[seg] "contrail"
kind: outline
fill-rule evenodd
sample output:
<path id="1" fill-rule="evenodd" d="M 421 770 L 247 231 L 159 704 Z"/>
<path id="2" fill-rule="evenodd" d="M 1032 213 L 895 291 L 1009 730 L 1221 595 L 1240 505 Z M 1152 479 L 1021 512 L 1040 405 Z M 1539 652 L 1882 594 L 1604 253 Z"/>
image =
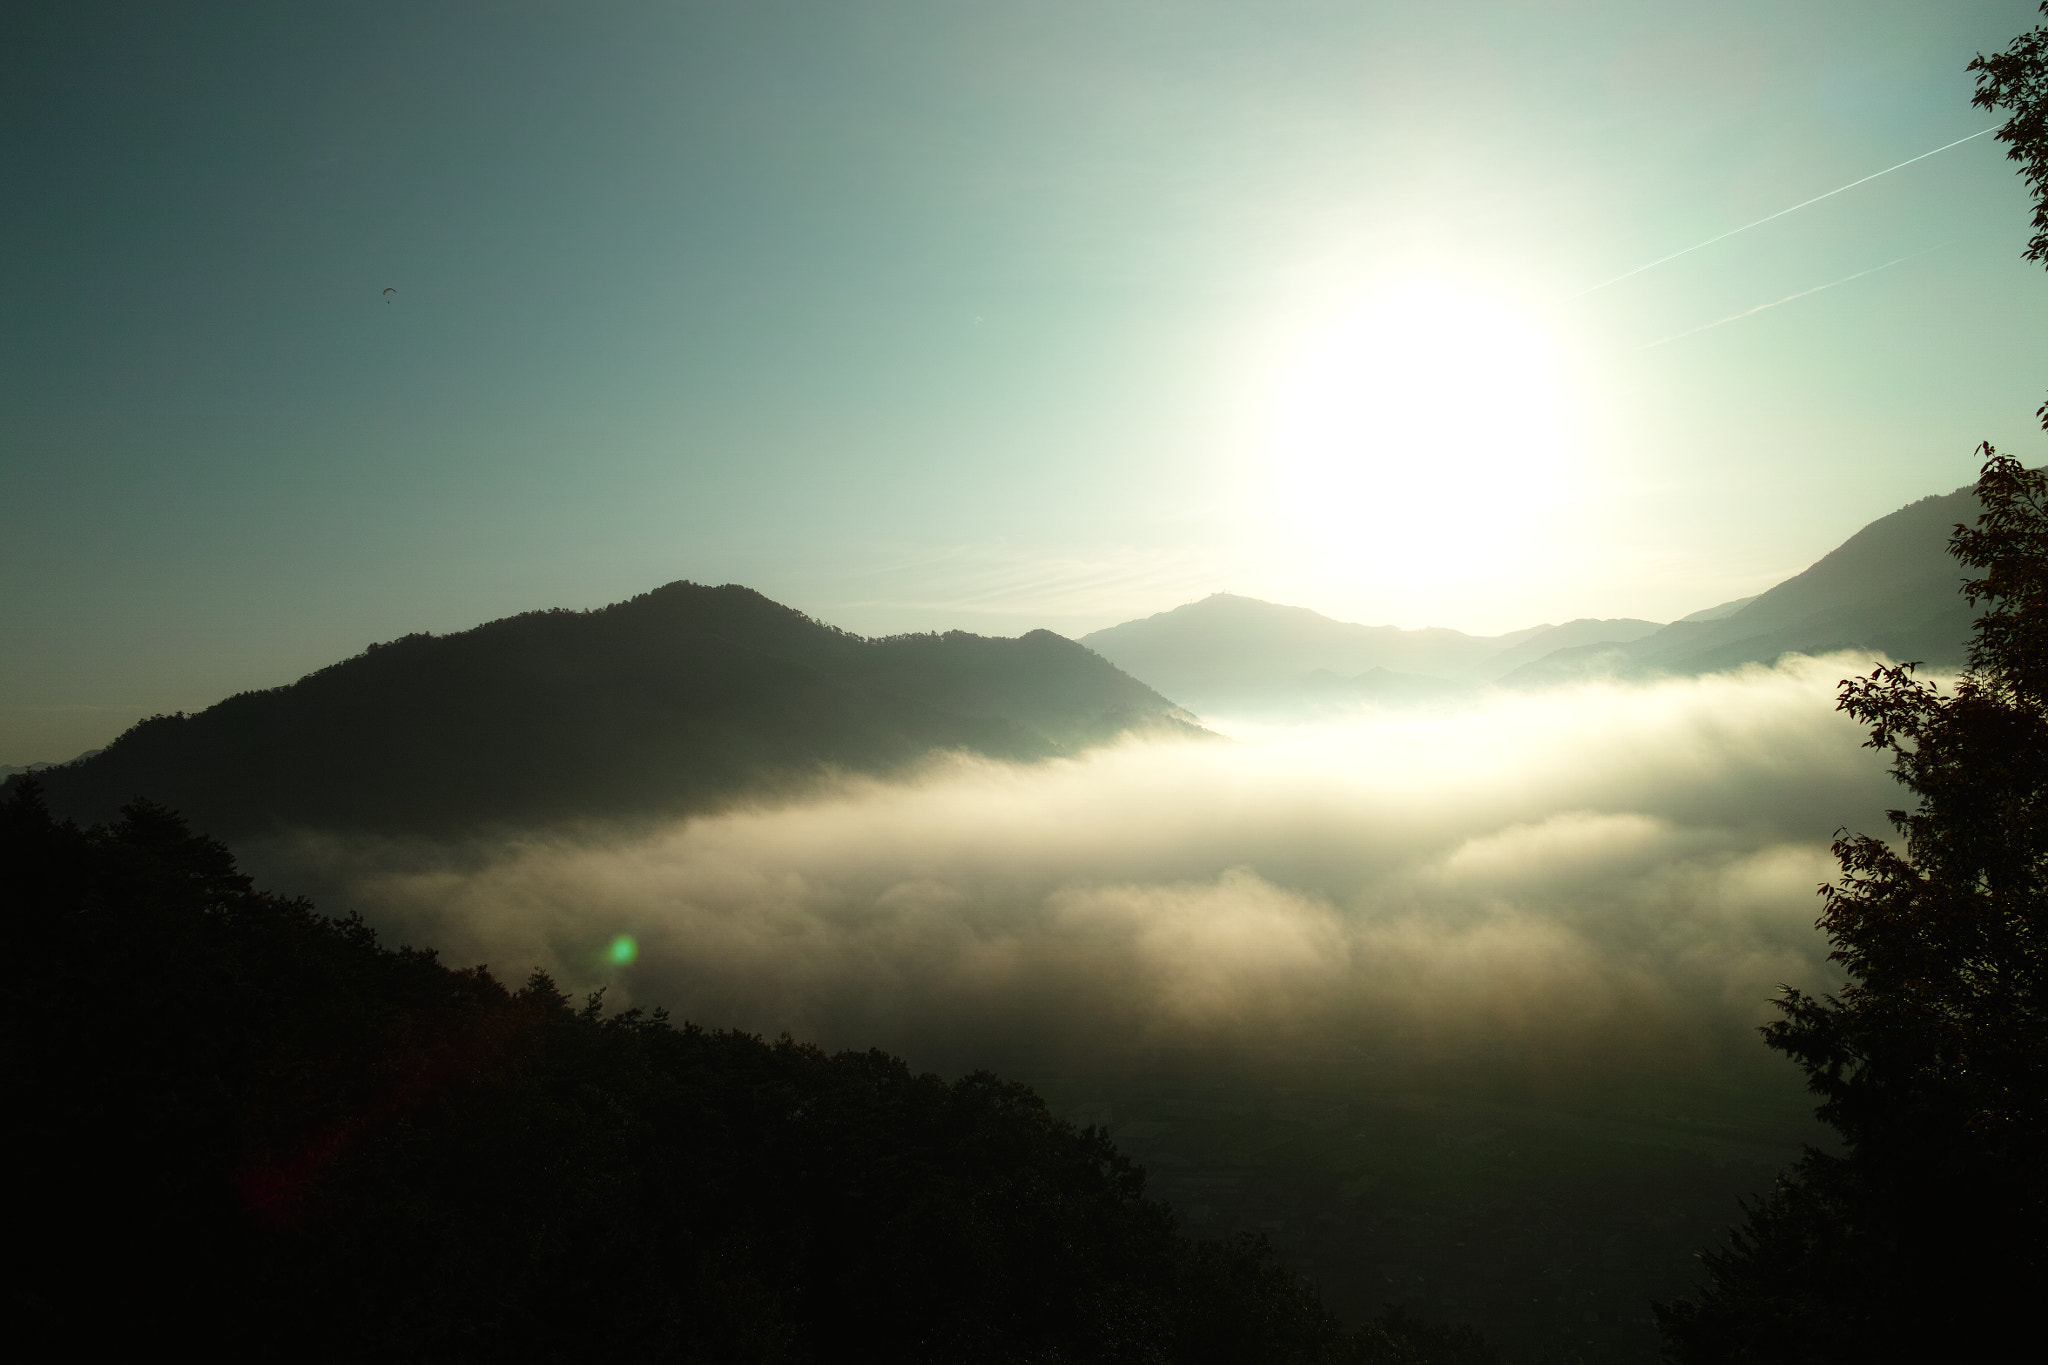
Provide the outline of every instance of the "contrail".
<path id="1" fill-rule="evenodd" d="M 1739 320 L 1809 295 L 1883 270 L 1925 254 L 1949 244 L 1945 242 L 1919 252 L 1913 253 L 1826 283 L 1814 286 L 1709 323 L 1680 332 L 1634 348 L 1635 351 L 1644 351 Z"/>
<path id="2" fill-rule="evenodd" d="M 1992 128 L 1987 128 L 1921 154 L 1827 192 L 1638 267 L 1569 296 L 1563 301 L 1568 302 L 1627 279 L 1675 259 L 1822 201 L 1971 140 L 1996 131 Z"/>

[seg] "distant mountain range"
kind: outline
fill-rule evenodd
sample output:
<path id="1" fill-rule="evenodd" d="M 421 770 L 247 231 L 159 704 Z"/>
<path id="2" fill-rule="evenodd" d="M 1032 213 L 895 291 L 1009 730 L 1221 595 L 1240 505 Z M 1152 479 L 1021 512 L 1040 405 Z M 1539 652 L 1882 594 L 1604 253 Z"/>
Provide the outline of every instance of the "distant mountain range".
<path id="1" fill-rule="evenodd" d="M 1134 732 L 1205 736 L 1190 711 L 1245 715 L 1427 701 L 1491 685 L 1526 687 L 1598 677 L 1704 673 L 1799 652 L 1865 649 L 1945 667 L 1962 663 L 1973 616 L 1957 590 L 1965 574 L 1944 549 L 1953 526 L 1975 516 L 1971 489 L 1920 500 L 1869 525 L 1803 573 L 1758 596 L 1705 609 L 1669 625 L 1633 619 L 1582 619 L 1489 637 L 1338 622 L 1309 610 L 1222 593 L 1071 641 L 1041 629 L 1012 640 L 953 633 L 866 639 L 818 622 L 743 587 L 676 583 L 601 610 L 532 612 L 445 637 L 409 635 L 275 689 L 238 695 L 198 713 L 143 720 L 100 753 L 1 777 L 40 782 L 55 813 L 97 822 L 139 794 L 181 810 L 199 827 L 229 837 L 295 826 L 439 833 L 583 818 L 690 811 L 802 785 L 824 772 L 885 773 L 941 748 L 1025 761 L 1078 751 Z"/>
<path id="2" fill-rule="evenodd" d="M 1484 638 L 1440 628 L 1410 630 L 1343 623 L 1304 609 L 1224 593 L 1086 635 L 1080 641 L 1119 667 L 1201 714 L 1294 713 L 1364 701 L 1397 704 L 1455 695 L 1489 683 L 1522 688 L 1597 677 L 1705 673 L 1797 653 L 1860 649 L 1948 668 L 1963 663 L 1973 615 L 1958 590 L 1965 573 L 1945 551 L 1953 527 L 1976 516 L 1974 492 L 1967 488 L 1923 499 L 1870 524 L 1809 569 L 1763 594 L 1704 609 L 1668 625 L 1633 619 L 1582 619 Z"/>
<path id="3" fill-rule="evenodd" d="M 1979 509 L 1972 486 L 1943 495 L 1926 497 L 1871 523 L 1802 573 L 1752 599 L 1694 615 L 1634 641 L 1589 643 L 1535 660 L 1503 676 L 1508 685 L 1531 685 L 1599 675 L 1701 674 L 1755 662 L 1769 662 L 1788 652 L 1817 654 L 1846 649 L 1869 650 L 1942 668 L 1963 665 L 1975 615 L 1959 591 L 1967 573 L 1945 549 L 1956 524 L 1973 522 Z"/>
<path id="4" fill-rule="evenodd" d="M 44 761 L 18 765 L 0 764 L 0 779 L 5 779 L 19 773 L 35 773 L 60 765 L 54 762 Z M 75 762 L 93 757 L 103 750 L 95 748 L 84 752 L 71 761 Z"/>
<path id="5" fill-rule="evenodd" d="M 1570 621 L 1485 638 L 1442 628 L 1410 629 L 1342 623 L 1309 610 L 1222 593 L 1183 606 L 1086 635 L 1080 641 L 1116 665 L 1196 710 L 1238 713 L 1282 710 L 1361 699 L 1407 701 L 1455 693 L 1494 679 L 1565 648 L 1635 641 L 1662 629 L 1658 623 L 1631 619 Z"/>
<path id="6" fill-rule="evenodd" d="M 35 772 L 54 813 L 102 821 L 138 794 L 181 810 L 198 827 L 224 837 L 303 827 L 443 833 L 599 816 L 687 811 L 800 784 L 828 770 L 879 774 L 948 748 L 1021 761 L 1073 752 L 1135 731 L 1206 735 L 1187 713 L 1077 643 L 1043 630 L 1007 640 L 957 633 L 866 639 L 815 621 L 743 587 L 676 583 L 601 610 L 531 612 L 444 637 L 409 635 L 275 689 L 237 695 L 194 715 L 159 716 L 139 723 L 98 754 Z"/>

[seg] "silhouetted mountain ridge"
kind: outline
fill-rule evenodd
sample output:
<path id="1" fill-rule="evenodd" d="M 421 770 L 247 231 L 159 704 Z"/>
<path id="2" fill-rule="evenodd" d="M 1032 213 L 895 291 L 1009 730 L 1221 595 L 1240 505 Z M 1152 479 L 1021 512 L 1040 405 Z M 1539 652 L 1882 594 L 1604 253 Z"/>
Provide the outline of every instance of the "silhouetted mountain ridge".
<path id="1" fill-rule="evenodd" d="M 1114 663 L 1197 710 L 1312 713 L 1330 704 L 1398 704 L 1458 695 L 1488 681 L 1521 688 L 1597 678 L 1703 674 L 1776 659 L 1788 653 L 1873 652 L 1947 669 L 1963 665 L 1973 616 L 1959 589 L 1967 574 L 1946 551 L 1954 526 L 1972 521 L 1978 510 L 1973 486 L 1920 499 L 1865 526 L 1809 568 L 1758 596 L 1721 603 L 1664 626 L 1644 620 L 1587 618 L 1484 638 L 1442 628 L 1413 630 L 1342 623 L 1304 609 L 1224 593 L 1089 634 L 1081 640 Z"/>
<path id="2" fill-rule="evenodd" d="M 1409 629 L 1339 622 L 1310 610 L 1219 592 L 1175 609 L 1093 632 L 1080 641 L 1121 668 L 1195 709 L 1231 712 L 1314 709 L 1364 700 L 1396 704 L 1456 694 L 1560 648 L 1588 642 L 1630 642 L 1660 629 L 1658 622 L 1582 618 L 1560 625 L 1544 624 L 1496 636 L 1475 636 L 1444 628 Z"/>
<path id="3" fill-rule="evenodd" d="M 105 820 L 137 794 L 165 803 L 231 836 L 291 825 L 431 832 L 602 816 L 687 811 L 800 784 L 827 770 L 883 773 L 938 749 L 960 749 L 1014 761 L 1054 757 L 1140 729 L 1202 734 L 1185 712 L 1076 643 L 1043 630 L 1010 640 L 954 633 L 867 639 L 819 622 L 744 587 L 675 583 L 601 610 L 528 612 L 449 636 L 408 635 L 317 671 L 286 687 L 240 694 L 198 713 L 143 720 L 96 757 L 39 772 L 52 810 L 88 821 Z"/>
<path id="4" fill-rule="evenodd" d="M 1768 663 L 1789 652 L 1817 655 L 1840 650 L 1864 650 L 1944 668 L 1963 665 L 1974 615 L 1959 590 L 1968 573 L 1946 551 L 1954 526 L 1974 521 L 1979 509 L 1973 485 L 1922 499 L 1870 523 L 1807 569 L 1727 614 L 1678 621 L 1638 641 L 1616 645 L 1594 644 L 1549 655 L 1505 676 L 1509 685 L 1541 684 L 1593 675 L 1703 674 L 1751 663 Z"/>

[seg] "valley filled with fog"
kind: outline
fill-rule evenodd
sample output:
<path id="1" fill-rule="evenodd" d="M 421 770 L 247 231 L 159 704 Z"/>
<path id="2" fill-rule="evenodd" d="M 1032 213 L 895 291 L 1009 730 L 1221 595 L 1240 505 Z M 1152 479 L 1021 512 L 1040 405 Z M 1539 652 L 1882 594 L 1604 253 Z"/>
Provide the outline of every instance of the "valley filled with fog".
<path id="1" fill-rule="evenodd" d="M 1219 738 L 1127 741 L 1078 756 L 1018 764 L 955 752 L 898 778 L 851 777 L 689 818 L 575 824 L 446 842 L 328 833 L 245 842 L 244 861 L 266 883 L 309 892 L 326 911 L 359 910 L 384 934 L 514 978 L 539 965 L 576 993 L 604 989 L 607 1007 L 662 1007 L 694 1023 L 901 1053 L 915 1066 L 952 1074 L 984 1066 L 1027 1079 L 1075 1122 L 1105 1124 L 1191 1222 L 1262 1229 L 1347 1309 L 1387 1298 L 1474 1321 L 1507 1345 L 1583 1332 L 1590 1347 L 1648 1341 L 1646 1297 L 1681 1293 L 1695 1252 L 1802 1142 L 1822 1140 L 1794 1072 L 1755 1037 L 1780 986 L 1837 986 L 1814 921 L 1836 829 L 1879 831 L 1894 788 L 1833 694 L 1868 658 L 1841 654 L 1694 678 L 1590 684 L 1278 725 L 1207 716 Z"/>
<path id="2" fill-rule="evenodd" d="M 1989 1357 L 2048 1270 L 2048 823 L 2048 351 L 2048 4 L 1028 4 L 508 6 L 156 6 L 28 8 L 9 70 L 8 402 L 0 405 L 0 909 L 23 947 L 1 1016 L 21 1120 L 19 1336 L 124 1355 L 195 1339 L 230 1357 L 468 1360 L 587 1352 L 689 1362 L 1168 1362 L 1178 1365 L 1610 1365 Z"/>
<path id="3" fill-rule="evenodd" d="M 1216 723 L 1221 739 L 1143 741 L 1029 765 L 947 754 L 902 779 L 828 779 L 806 795 L 676 821 L 590 824 L 450 844 L 316 835 L 252 844 L 249 859 L 279 885 L 305 886 L 459 962 L 486 961 L 507 972 L 542 965 L 574 989 L 608 988 L 612 1001 L 662 1006 L 706 1024 L 892 1047 L 933 1067 L 1105 1058 L 1200 1041 L 1392 1042 L 1505 1049 L 1569 1066 L 1628 1068 L 1741 1048 L 1779 983 L 1821 984 L 1814 888 L 1834 871 L 1827 845 L 1837 827 L 1881 830 L 1890 785 L 1853 724 L 1832 711 L 1836 682 L 1864 662 L 1840 656 L 1698 678 L 1497 695 L 1433 710 L 1374 711 L 1298 726 Z M 622 934 L 638 943 L 631 967 L 610 963 L 605 946 Z"/>

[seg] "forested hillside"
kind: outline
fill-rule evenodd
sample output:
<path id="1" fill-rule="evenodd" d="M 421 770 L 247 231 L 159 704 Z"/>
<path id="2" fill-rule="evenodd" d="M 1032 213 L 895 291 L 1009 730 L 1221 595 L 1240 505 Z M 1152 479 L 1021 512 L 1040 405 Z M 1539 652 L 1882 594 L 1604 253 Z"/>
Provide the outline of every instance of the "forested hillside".
<path id="1" fill-rule="evenodd" d="M 961 749 L 1006 759 L 1037 759 L 1077 750 L 1137 729 L 1201 734 L 1186 712 L 1076 643 L 1042 630 L 1009 640 L 954 633 L 869 640 L 826 626 L 743 587 L 678 583 L 594 612 L 532 612 L 445 637 L 407 635 L 281 688 L 238 695 L 199 713 L 146 719 L 94 757 L 41 772 L 50 807 L 62 815 L 100 822 L 138 795 L 166 803 L 226 837 L 291 825 L 429 833 L 602 816 L 683 812 L 802 783 L 829 769 L 871 773 L 901 767 L 936 749 Z"/>
<path id="2" fill-rule="evenodd" d="M 1492 1354 L 1472 1336 L 1395 1317 L 1347 1331 L 1257 1242 L 1193 1242 L 1102 1134 L 1054 1120 L 1030 1090 L 983 1073 L 949 1083 L 878 1052 L 843 1053 L 672 1024 L 665 1016 L 574 1006 L 541 974 L 511 991 L 484 969 L 449 970 L 428 951 L 386 949 L 365 926 L 253 889 L 226 851 L 159 807 L 133 806 L 116 826 L 87 830 L 52 820 L 27 782 L 0 801 L 0 905 L 18 966 L 0 1000 L 16 1177 L 10 1217 L 35 1240 L 0 1290 L 19 1350 L 98 1356 L 168 1341 L 202 1341 L 221 1358 L 503 1360 L 577 1354 L 705 1362 L 900 1361 L 1485 1362 Z"/>

